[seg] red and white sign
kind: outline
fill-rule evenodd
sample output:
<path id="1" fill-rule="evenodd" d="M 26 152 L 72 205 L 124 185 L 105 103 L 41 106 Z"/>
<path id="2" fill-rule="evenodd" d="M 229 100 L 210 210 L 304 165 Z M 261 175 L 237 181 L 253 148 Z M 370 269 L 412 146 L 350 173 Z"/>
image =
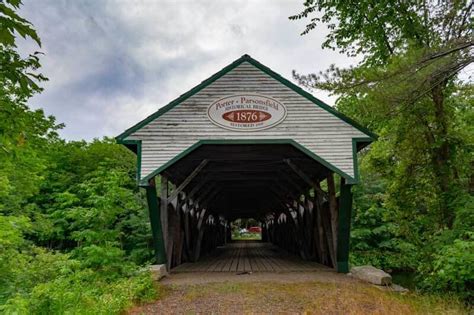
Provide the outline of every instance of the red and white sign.
<path id="1" fill-rule="evenodd" d="M 287 112 L 285 106 L 281 103 L 272 98 L 266 96 L 254 94 L 244 94 L 225 97 L 214 102 L 208 107 L 207 114 L 209 118 L 214 124 L 227 129 L 239 131 L 252 131 L 270 128 L 280 123 L 286 118 Z"/>

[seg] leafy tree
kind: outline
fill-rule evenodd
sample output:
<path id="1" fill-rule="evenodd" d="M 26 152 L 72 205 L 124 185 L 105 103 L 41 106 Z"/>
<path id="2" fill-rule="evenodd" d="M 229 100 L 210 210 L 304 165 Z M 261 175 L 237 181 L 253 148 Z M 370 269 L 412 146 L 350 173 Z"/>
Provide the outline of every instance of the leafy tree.
<path id="1" fill-rule="evenodd" d="M 370 218 L 376 204 L 359 195 L 354 202 L 358 208 L 353 235 L 356 252 L 361 244 L 361 232 L 366 231 L 372 241 L 376 231 L 390 227 L 388 233 L 393 242 L 397 235 L 404 238 L 404 252 L 412 258 L 413 246 L 418 249 L 417 269 L 433 270 L 434 250 L 462 241 L 471 242 L 462 229 L 459 234 L 448 232 L 456 229 L 458 208 L 471 208 L 474 177 L 472 149 L 474 144 L 472 84 L 460 81 L 458 77 L 461 70 L 471 64 L 474 58 L 472 51 L 473 39 L 473 3 L 464 1 L 361 1 L 357 2 L 306 0 L 303 11 L 289 19 L 310 19 L 303 33 L 307 34 L 324 22 L 330 31 L 322 46 L 353 56 L 362 56 L 362 61 L 356 66 L 346 69 L 333 66 L 316 74 L 302 75 L 294 72 L 294 76 L 303 86 L 327 90 L 338 95 L 337 108 L 377 132 L 380 137 L 362 157 L 363 178 L 374 177 L 385 187 L 381 194 L 376 185 L 365 192 L 376 196 L 382 194 L 384 200 L 375 214 L 378 219 L 369 224 L 363 218 Z M 375 244 L 366 244 L 368 249 L 380 251 L 387 240 L 382 238 Z M 391 265 L 384 262 L 379 265 L 394 268 L 403 268 L 407 266 L 394 261 Z M 387 253 L 393 253 L 394 248 L 389 248 Z M 361 252 L 357 259 L 364 259 Z M 431 272 L 423 272 L 426 278 Z"/>
<path id="2" fill-rule="evenodd" d="M 27 105 L 28 98 L 42 90 L 39 84 L 47 79 L 37 72 L 40 66 L 38 52 L 23 59 L 16 50 L 15 41 L 17 35 L 32 39 L 40 45 L 39 38 L 29 22 L 22 18 L 15 12 L 21 4 L 18 0 L 0 1 L 0 312 L 8 314 L 93 313 L 118 313 L 131 305 L 133 301 L 152 298 L 155 292 L 149 273 L 141 270 L 138 264 L 144 264 L 150 257 L 150 236 L 143 199 L 137 190 L 133 172 L 135 160 L 132 154 L 109 139 L 87 143 L 83 141 L 67 143 L 59 138 L 57 130 L 63 126 L 56 124 L 54 117 L 46 117 L 42 110 L 30 110 Z"/>
<path id="3" fill-rule="evenodd" d="M 43 171 L 46 167 L 45 162 L 41 155 L 40 151 L 46 144 L 57 140 L 56 130 L 62 125 L 56 125 L 54 117 L 45 117 L 42 110 L 31 111 L 25 102 L 34 94 L 40 92 L 39 82 L 47 79 L 43 76 L 34 72 L 40 67 L 38 52 L 23 59 L 16 50 L 15 39 L 17 35 L 33 39 L 36 43 L 40 44 L 39 38 L 29 22 L 17 15 L 14 10 L 19 8 L 20 1 L 8 0 L 0 3 L 0 157 L 0 206 L 0 210 L 11 212 L 18 211 L 19 207 L 25 196 L 31 196 L 38 191 Z"/>

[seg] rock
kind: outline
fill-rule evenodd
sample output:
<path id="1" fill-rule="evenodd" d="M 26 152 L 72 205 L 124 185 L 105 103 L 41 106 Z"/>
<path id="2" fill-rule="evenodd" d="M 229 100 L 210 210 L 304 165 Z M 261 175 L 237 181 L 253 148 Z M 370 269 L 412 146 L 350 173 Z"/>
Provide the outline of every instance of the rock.
<path id="1" fill-rule="evenodd" d="M 392 279 L 390 275 L 382 270 L 381 270 L 369 265 L 365 266 L 360 266 L 351 268 L 351 274 L 355 277 L 364 281 L 377 285 L 389 285 L 392 283 Z"/>
<path id="2" fill-rule="evenodd" d="M 166 264 L 162 264 L 158 265 L 151 265 L 149 268 L 150 272 L 151 270 L 153 280 L 158 281 L 164 277 L 168 275 L 168 273 L 166 269 Z"/>
<path id="3" fill-rule="evenodd" d="M 408 289 L 396 284 L 392 283 L 393 284 L 389 287 L 395 292 L 398 292 L 402 293 L 409 292 L 409 290 Z"/>

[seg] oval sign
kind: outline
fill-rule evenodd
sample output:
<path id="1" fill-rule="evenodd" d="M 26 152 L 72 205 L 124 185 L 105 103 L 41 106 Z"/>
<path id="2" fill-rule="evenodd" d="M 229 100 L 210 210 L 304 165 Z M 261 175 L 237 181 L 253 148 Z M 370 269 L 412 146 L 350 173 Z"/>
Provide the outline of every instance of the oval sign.
<path id="1" fill-rule="evenodd" d="M 285 119 L 287 114 L 286 107 L 281 103 L 267 96 L 251 94 L 243 94 L 225 97 L 214 102 L 208 107 L 207 113 L 208 117 L 214 124 L 227 129 L 239 131 L 252 131 L 270 128 L 280 123 Z"/>

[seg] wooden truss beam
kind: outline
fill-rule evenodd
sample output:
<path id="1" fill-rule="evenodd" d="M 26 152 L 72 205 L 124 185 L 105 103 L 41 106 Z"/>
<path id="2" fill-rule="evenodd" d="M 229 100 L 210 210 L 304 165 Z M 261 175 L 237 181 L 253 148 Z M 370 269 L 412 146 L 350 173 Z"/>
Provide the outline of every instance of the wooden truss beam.
<path id="1" fill-rule="evenodd" d="M 209 160 L 205 159 L 193 170 L 193 171 L 172 193 L 169 197 L 168 200 L 170 201 L 176 198 L 181 191 L 195 178 L 204 167 L 208 164 Z"/>
<path id="2" fill-rule="evenodd" d="M 300 177 L 308 184 L 312 187 L 317 190 L 317 192 L 325 196 L 326 196 L 327 193 L 322 190 L 319 186 L 317 182 L 313 180 L 308 176 L 300 169 L 289 159 L 284 159 L 285 163 Z"/>

